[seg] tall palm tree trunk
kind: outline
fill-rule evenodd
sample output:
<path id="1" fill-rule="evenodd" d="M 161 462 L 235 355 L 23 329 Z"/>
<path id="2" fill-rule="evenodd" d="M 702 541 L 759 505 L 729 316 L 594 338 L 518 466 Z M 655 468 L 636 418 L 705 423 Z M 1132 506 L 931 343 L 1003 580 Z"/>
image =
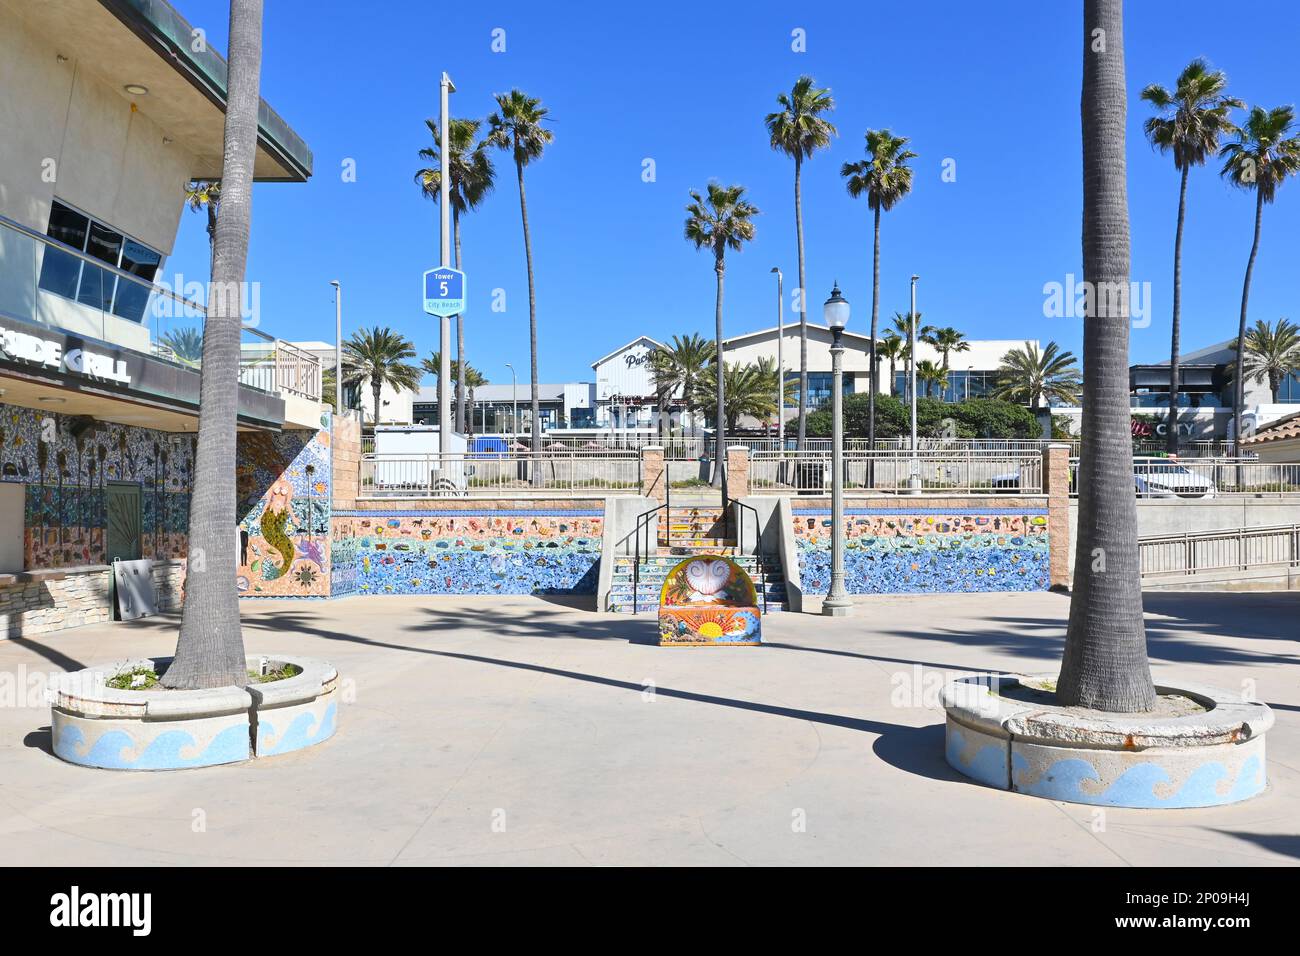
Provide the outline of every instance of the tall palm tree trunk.
<path id="1" fill-rule="evenodd" d="M 457 340 L 456 407 L 456 430 L 463 434 L 467 432 L 466 421 L 465 388 L 466 367 L 464 356 L 464 316 L 459 314 L 456 318 Z M 459 213 L 454 211 L 454 243 L 455 265 L 457 269 L 462 269 L 461 260 L 461 239 Z"/>
<path id="2" fill-rule="evenodd" d="M 1244 359 L 1248 304 L 1248 300 L 1253 270 L 1260 242 L 1263 204 L 1263 193 L 1257 185 L 1256 192 L 1257 198 L 1253 240 L 1244 279 L 1241 303 L 1236 351 L 1234 387 L 1234 440 L 1234 454 L 1240 454 L 1241 433 L 1245 391 Z"/>
<path id="3" fill-rule="evenodd" d="M 875 406 L 878 387 L 878 372 L 876 356 L 876 342 L 878 329 L 879 299 L 880 226 L 881 213 L 878 207 L 874 212 L 873 235 L 873 271 L 872 304 L 869 349 L 868 439 L 868 449 L 875 449 Z M 891 372 L 891 395 L 893 388 Z"/>
<path id="4" fill-rule="evenodd" d="M 1060 703 L 1107 711 L 1149 711 L 1156 701 L 1146 650 L 1138 556 L 1136 499 L 1134 494 L 1128 380 L 1130 250 L 1125 155 L 1126 101 L 1121 0 L 1084 0 L 1082 123 L 1083 145 L 1083 271 L 1093 289 L 1118 288 L 1117 308 L 1096 308 L 1103 296 L 1093 295 L 1095 314 L 1086 317 L 1084 335 L 1083 438 L 1079 476 L 1079 529 L 1074 580 L 1065 651 L 1056 693 Z M 1104 50 L 1093 52 L 1094 29 L 1104 38 Z"/>
<path id="5" fill-rule="evenodd" d="M 725 457 L 725 366 L 723 360 L 723 308 L 725 261 L 720 253 L 715 259 L 716 293 L 715 316 L 716 409 L 715 430 L 714 465 L 712 477 L 712 487 L 722 488 Z"/>
<path id="6" fill-rule="evenodd" d="M 380 422 L 381 418 L 381 407 L 382 381 L 376 377 L 372 377 L 372 393 L 374 401 L 374 405 L 373 424 L 377 426 Z"/>
<path id="7" fill-rule="evenodd" d="M 241 305 L 251 224 L 252 189 L 260 96 L 262 0 L 230 0 L 228 85 L 222 173 L 222 211 L 216 223 L 211 290 L 203 344 L 199 421 L 189 520 L 189 553 L 182 621 L 174 660 L 161 681 L 169 688 L 198 689 L 248 683 L 235 578 L 237 569 L 234 475 L 241 328 Z"/>
<path id="8" fill-rule="evenodd" d="M 805 447 L 808 386 L 808 362 L 807 291 L 805 273 L 804 239 L 802 224 L 801 185 L 801 158 L 796 154 L 795 161 L 795 203 L 800 306 L 800 403 L 798 415 L 797 449 L 801 450 Z M 718 339 L 719 361 L 721 363 L 721 338 Z"/>
<path id="9" fill-rule="evenodd" d="M 541 453 L 541 436 L 538 375 L 536 306 L 534 274 L 524 180 L 523 163 L 516 162 L 525 248 L 528 283 L 529 305 L 531 402 L 531 444 L 533 453 Z M 533 484 L 539 484 L 542 477 L 540 470 L 533 468 Z"/>
<path id="10" fill-rule="evenodd" d="M 1181 174 L 1174 256 L 1174 272 L 1169 396 L 1170 408 L 1166 439 L 1168 453 L 1177 454 L 1179 446 L 1178 421 L 1178 408 L 1180 368 L 1181 268 L 1181 250 L 1184 227 L 1186 197 L 1189 167 L 1185 165 Z"/>

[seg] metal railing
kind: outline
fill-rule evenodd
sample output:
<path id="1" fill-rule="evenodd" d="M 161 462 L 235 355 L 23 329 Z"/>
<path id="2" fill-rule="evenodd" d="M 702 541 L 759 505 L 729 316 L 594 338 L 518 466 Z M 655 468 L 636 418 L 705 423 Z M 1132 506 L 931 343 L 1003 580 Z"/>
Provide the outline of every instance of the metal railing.
<path id="1" fill-rule="evenodd" d="M 468 454 L 384 455 L 363 455 L 360 464 L 360 497 L 421 497 L 565 495 L 574 496 L 612 492 L 636 492 L 641 482 L 640 458 L 634 454 L 617 456 L 611 454 L 529 453 L 494 454 L 481 452 Z"/>
<path id="2" fill-rule="evenodd" d="M 1277 497 L 1300 497 L 1300 462 L 1263 462 L 1255 458 L 1154 458 L 1134 457 L 1133 469 L 1135 494 L 1140 498 L 1173 498 L 1198 499 L 1234 496 Z M 1078 458 L 1070 458 L 1070 494 L 1077 497 Z"/>
<path id="3" fill-rule="evenodd" d="M 0 315 L 95 339 L 184 367 L 200 369 L 206 306 L 166 287 L 116 267 L 0 215 Z M 321 364 L 319 358 L 241 322 L 240 382 L 269 393 L 289 392 L 317 400 L 321 398 Z"/>
<path id="4" fill-rule="evenodd" d="M 1200 572 L 1234 570 L 1244 571 L 1273 567 L 1300 567 L 1300 524 L 1292 524 L 1143 537 L 1139 541 L 1140 568 L 1142 577 L 1154 577 L 1164 575 L 1192 575 Z"/>
<path id="5" fill-rule="evenodd" d="M 898 494 L 942 492 L 997 495 L 1042 493 L 1042 456 L 1038 453 L 995 452 L 968 448 L 964 450 L 873 451 L 845 450 L 843 482 L 846 490 Z M 830 450 L 797 452 L 754 452 L 750 460 L 750 490 L 756 494 L 824 495 L 830 493 L 832 477 Z"/>

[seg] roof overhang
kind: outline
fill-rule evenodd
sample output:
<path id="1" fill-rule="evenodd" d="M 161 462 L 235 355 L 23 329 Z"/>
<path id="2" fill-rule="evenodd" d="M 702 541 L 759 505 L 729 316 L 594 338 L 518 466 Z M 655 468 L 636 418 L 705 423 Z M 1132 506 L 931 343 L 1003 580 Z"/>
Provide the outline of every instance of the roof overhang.
<path id="1" fill-rule="evenodd" d="M 197 32 L 171 5 L 161 0 L 43 0 L 39 3 L 14 3 L 14 10 L 61 54 L 73 59 L 122 95 L 196 159 L 190 174 L 195 179 L 219 178 L 222 170 L 225 107 L 227 95 L 227 63 L 210 45 L 217 38 Z M 259 104 L 258 145 L 254 174 L 257 181 L 305 181 L 312 173 L 312 153 L 302 138 L 264 100 Z M 128 83 L 147 87 L 148 94 L 133 96 L 123 89 Z"/>

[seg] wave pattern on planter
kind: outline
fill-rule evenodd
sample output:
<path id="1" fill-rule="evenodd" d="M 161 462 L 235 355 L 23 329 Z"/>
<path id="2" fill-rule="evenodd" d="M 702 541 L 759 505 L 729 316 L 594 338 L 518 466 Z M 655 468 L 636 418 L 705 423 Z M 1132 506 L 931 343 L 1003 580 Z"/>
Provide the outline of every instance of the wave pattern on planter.
<path id="1" fill-rule="evenodd" d="M 846 511 L 845 585 L 850 593 L 917 593 L 1045 590 L 1049 585 L 1048 529 L 1046 511 L 984 509 L 961 512 L 890 509 L 851 509 Z M 825 593 L 829 587 L 832 522 L 828 510 L 795 510 L 794 527 L 799 554 L 801 580 L 807 593 Z"/>

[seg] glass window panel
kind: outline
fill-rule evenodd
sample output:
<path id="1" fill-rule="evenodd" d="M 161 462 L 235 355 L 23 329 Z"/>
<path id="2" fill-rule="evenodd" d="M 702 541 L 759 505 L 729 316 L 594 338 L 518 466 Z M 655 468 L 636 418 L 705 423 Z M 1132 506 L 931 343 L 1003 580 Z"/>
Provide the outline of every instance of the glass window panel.
<path id="1" fill-rule="evenodd" d="M 76 257 L 51 247 L 45 247 L 38 284 L 40 288 L 70 298 L 75 297 L 82 262 Z M 53 202 L 47 234 L 52 238 L 80 250 L 84 250 L 90 223 L 87 217 L 72 210 L 60 203 Z"/>
<path id="2" fill-rule="evenodd" d="M 148 287 L 121 279 L 118 283 L 117 295 L 113 307 L 114 314 L 134 322 L 142 322 L 147 308 L 151 292 Z M 150 282 L 154 279 L 161 260 L 160 254 L 133 240 L 125 239 L 121 259 L 121 268 Z"/>
<path id="3" fill-rule="evenodd" d="M 116 283 L 116 276 L 85 263 L 77 300 L 96 309 L 106 309 L 111 302 Z M 115 267 L 120 260 L 123 241 L 122 235 L 97 223 L 92 222 L 86 248 L 87 253 Z"/>

